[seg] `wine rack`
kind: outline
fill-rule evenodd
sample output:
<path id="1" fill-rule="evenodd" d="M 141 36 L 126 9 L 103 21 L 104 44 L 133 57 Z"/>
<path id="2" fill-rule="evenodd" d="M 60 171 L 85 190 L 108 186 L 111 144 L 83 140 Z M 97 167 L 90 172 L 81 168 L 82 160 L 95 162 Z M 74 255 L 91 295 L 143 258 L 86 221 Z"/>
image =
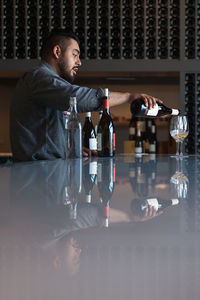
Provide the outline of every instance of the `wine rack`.
<path id="1" fill-rule="evenodd" d="M 189 124 L 189 134 L 185 141 L 185 149 L 187 153 L 192 154 L 196 154 L 194 153 L 200 154 L 200 73 L 196 72 L 187 72 L 183 74 L 182 75 L 182 80 L 181 84 L 184 88 L 184 90 L 182 94 L 182 97 L 184 101 L 182 109 L 186 114 L 188 116 Z"/>
<path id="2" fill-rule="evenodd" d="M 180 34 L 179 30 L 180 8 L 180 0 L 174 0 L 169 1 L 161 0 L 64 0 L 38 0 L 34 1 L 28 0 L 1 0 L 1 46 L 0 57 L 5 60 L 10 59 L 39 59 L 42 40 L 52 28 L 63 28 L 74 31 L 78 36 L 80 40 L 81 58 L 90 60 L 94 59 L 103 60 L 101 59 L 116 60 L 153 60 L 169 59 L 172 60 L 180 58 Z M 191 16 L 186 19 L 186 33 L 191 34 Z M 190 37 L 186 41 L 186 53 L 193 53 Z M 190 15 L 199 8 L 192 7 L 191 1 L 185 1 L 189 3 L 185 10 L 190 11 Z M 197 23 L 200 22 L 197 18 Z"/>

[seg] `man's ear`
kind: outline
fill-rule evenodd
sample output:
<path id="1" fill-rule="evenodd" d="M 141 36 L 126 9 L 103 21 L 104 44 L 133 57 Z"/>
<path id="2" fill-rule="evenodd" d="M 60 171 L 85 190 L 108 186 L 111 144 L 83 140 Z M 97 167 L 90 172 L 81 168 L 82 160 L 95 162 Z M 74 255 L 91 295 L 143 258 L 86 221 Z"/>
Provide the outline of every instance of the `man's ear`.
<path id="1" fill-rule="evenodd" d="M 55 45 L 53 48 L 53 54 L 56 59 L 58 59 L 60 57 L 61 53 L 61 49 L 59 45 Z"/>

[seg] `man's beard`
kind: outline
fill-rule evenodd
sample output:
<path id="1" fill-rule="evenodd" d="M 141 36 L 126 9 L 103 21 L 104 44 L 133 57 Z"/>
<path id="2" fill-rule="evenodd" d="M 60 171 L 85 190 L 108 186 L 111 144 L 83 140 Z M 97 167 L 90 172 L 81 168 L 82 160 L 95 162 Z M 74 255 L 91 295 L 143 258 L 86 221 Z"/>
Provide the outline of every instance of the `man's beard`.
<path id="1" fill-rule="evenodd" d="M 69 74 L 70 73 L 66 71 L 66 64 L 63 58 L 64 57 L 61 57 L 58 62 L 58 66 L 60 74 L 60 78 L 61 77 L 67 81 L 71 83 L 74 81 L 75 77 L 76 76 L 72 76 Z"/>

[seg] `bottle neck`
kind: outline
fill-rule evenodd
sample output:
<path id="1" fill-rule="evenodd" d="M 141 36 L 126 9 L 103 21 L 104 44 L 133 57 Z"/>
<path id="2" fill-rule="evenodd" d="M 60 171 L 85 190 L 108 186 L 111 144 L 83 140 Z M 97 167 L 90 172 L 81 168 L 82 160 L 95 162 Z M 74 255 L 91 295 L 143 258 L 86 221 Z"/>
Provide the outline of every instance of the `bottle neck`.
<path id="1" fill-rule="evenodd" d="M 109 107 L 109 101 L 108 97 L 105 97 L 103 100 L 103 108 L 104 112 L 108 112 L 106 113 L 110 114 Z"/>
<path id="2" fill-rule="evenodd" d="M 71 102 L 70 109 L 72 113 L 77 113 L 75 114 L 79 113 L 77 111 L 77 104 L 78 103 L 74 102 L 72 104 Z"/>

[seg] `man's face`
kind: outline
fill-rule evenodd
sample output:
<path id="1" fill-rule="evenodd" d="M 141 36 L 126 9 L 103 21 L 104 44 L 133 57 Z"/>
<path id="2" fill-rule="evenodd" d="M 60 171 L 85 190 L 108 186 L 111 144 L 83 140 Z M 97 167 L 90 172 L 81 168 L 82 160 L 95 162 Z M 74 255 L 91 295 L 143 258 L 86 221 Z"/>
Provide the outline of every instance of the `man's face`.
<path id="1" fill-rule="evenodd" d="M 79 56 L 80 54 L 80 49 L 78 44 L 74 39 L 70 39 L 69 45 L 67 47 L 65 51 L 66 52 L 61 53 L 61 55 L 57 62 L 59 73 L 60 76 L 64 79 L 70 82 L 73 82 L 78 71 L 78 69 L 81 65 L 81 61 Z"/>

